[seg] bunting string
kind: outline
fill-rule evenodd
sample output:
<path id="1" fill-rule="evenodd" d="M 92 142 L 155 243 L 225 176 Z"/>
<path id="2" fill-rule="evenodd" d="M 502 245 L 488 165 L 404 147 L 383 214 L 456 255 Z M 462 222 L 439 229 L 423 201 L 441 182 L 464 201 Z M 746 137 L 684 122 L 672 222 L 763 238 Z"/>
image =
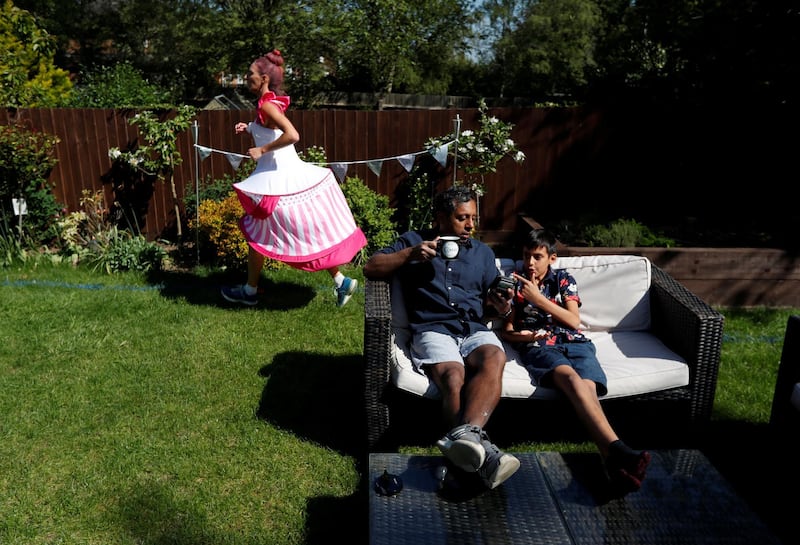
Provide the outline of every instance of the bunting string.
<path id="1" fill-rule="evenodd" d="M 448 150 L 449 146 L 458 140 L 452 140 L 441 145 L 430 148 L 424 151 L 377 159 L 354 161 L 319 163 L 312 163 L 321 166 L 329 166 L 336 176 L 340 183 L 344 181 L 349 165 L 366 164 L 375 175 L 379 177 L 384 161 L 397 160 L 406 171 L 410 172 L 417 156 L 429 153 L 443 166 L 446 166 Z M 240 166 L 241 160 L 250 156 L 193 144 L 198 151 L 201 160 L 205 160 L 212 153 L 220 153 L 226 157 L 235 170 Z"/>

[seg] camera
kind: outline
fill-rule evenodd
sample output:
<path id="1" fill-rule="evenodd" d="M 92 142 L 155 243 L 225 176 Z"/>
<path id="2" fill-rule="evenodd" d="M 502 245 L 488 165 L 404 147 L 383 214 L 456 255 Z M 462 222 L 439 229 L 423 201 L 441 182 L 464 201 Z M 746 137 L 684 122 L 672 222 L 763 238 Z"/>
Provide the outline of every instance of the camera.
<path id="1" fill-rule="evenodd" d="M 504 297 L 508 296 L 507 290 L 510 289 L 515 290 L 516 286 L 516 282 L 512 278 L 503 276 L 498 276 L 492 284 L 491 289 L 495 291 L 500 295 Z"/>
<path id="2" fill-rule="evenodd" d="M 438 238 L 437 249 L 437 255 L 447 260 L 452 260 L 457 258 L 460 251 L 460 237 L 456 236 L 442 236 Z"/>

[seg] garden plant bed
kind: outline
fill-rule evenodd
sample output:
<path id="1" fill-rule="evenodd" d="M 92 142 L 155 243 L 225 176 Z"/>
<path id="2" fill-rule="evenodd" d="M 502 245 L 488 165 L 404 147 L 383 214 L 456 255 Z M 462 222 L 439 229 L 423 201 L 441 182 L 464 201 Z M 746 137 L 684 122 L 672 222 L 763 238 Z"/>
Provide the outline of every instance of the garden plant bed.
<path id="1" fill-rule="evenodd" d="M 564 246 L 559 251 L 559 255 L 591 255 L 628 254 L 645 256 L 654 264 L 664 270 L 703 300 L 713 306 L 744 307 L 764 306 L 769 307 L 800 307 L 800 256 L 784 250 L 765 248 L 675 248 L 631 247 L 625 248 Z"/>

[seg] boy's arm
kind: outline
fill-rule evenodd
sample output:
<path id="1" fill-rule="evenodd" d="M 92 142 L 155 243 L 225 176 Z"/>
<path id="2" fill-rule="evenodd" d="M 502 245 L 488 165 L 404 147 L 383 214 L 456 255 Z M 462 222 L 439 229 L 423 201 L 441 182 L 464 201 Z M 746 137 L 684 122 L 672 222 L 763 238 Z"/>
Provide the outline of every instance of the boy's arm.
<path id="1" fill-rule="evenodd" d="M 565 299 L 564 307 L 552 301 L 543 295 L 536 284 L 523 276 L 514 273 L 515 279 L 518 281 L 519 287 L 518 291 L 526 300 L 545 312 L 551 315 L 553 319 L 562 325 L 572 329 L 578 329 L 581 323 L 579 308 L 577 301 L 573 299 Z"/>
<path id="2" fill-rule="evenodd" d="M 540 333 L 534 332 L 530 330 L 525 330 L 515 331 L 514 327 L 516 310 L 513 306 L 510 314 L 504 318 L 502 328 L 497 331 L 498 336 L 503 340 L 513 343 L 523 343 L 532 342 L 544 336 Z"/>

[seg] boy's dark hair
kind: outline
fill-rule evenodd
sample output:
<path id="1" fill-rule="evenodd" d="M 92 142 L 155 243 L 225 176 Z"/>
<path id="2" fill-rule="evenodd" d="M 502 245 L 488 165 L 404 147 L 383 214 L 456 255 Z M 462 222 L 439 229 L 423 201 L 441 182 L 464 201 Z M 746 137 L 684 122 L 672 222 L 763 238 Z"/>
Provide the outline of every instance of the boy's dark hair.
<path id="1" fill-rule="evenodd" d="M 557 253 L 557 240 L 554 234 L 542 228 L 534 228 L 525 235 L 522 240 L 522 244 L 523 248 L 534 249 L 541 247 L 545 247 L 549 255 Z"/>
<path id="2" fill-rule="evenodd" d="M 477 195 L 473 190 L 466 186 L 460 185 L 454 185 L 436 195 L 433 201 L 433 209 L 434 215 L 441 211 L 449 215 L 454 211 L 459 204 L 475 200 L 477 203 Z"/>

